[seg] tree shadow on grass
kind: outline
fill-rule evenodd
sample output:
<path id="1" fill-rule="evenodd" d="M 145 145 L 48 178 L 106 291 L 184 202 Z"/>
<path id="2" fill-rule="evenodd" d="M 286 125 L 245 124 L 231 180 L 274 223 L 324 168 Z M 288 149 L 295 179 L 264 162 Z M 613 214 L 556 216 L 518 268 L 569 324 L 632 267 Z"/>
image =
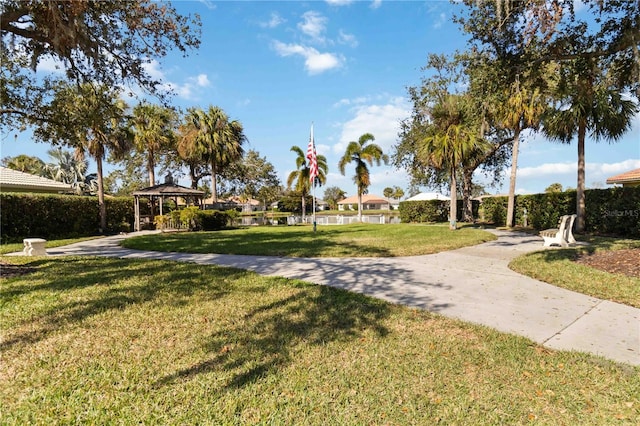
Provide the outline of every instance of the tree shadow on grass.
<path id="1" fill-rule="evenodd" d="M 308 345 L 316 346 L 338 341 L 347 341 L 360 338 L 365 332 L 372 332 L 378 336 L 386 336 L 389 332 L 383 323 L 390 313 L 392 306 L 384 302 L 361 295 L 327 287 L 305 285 L 300 291 L 288 297 L 261 305 L 246 313 L 237 325 L 217 331 L 209 336 L 204 349 L 212 355 L 209 359 L 162 378 L 155 385 L 164 387 L 177 381 L 188 380 L 198 375 L 217 371 L 231 373 L 231 378 L 223 387 L 228 390 L 238 389 L 278 370 L 292 361 L 294 357 Z"/>
<path id="2" fill-rule="evenodd" d="M 306 226 L 298 229 L 289 231 L 285 233 L 269 232 L 242 233 L 224 232 L 169 234 L 161 234 L 136 237 L 123 242 L 123 246 L 135 249 L 195 253 L 225 253 L 237 255 L 253 255 L 257 253 L 270 256 L 288 256 L 305 258 L 319 256 L 325 253 L 332 253 L 336 256 L 379 257 L 388 257 L 392 255 L 389 250 L 374 244 L 358 244 L 345 241 L 336 242 L 334 234 L 343 235 L 338 230 L 326 229 L 314 233 Z M 353 233 L 366 231 L 357 229 L 349 232 Z"/>
<path id="3" fill-rule="evenodd" d="M 36 343 L 57 331 L 104 312 L 121 310 L 133 305 L 151 302 L 162 298 L 162 303 L 178 306 L 186 302 L 197 291 L 202 291 L 203 276 L 209 281 L 204 298 L 221 298 L 230 292 L 228 281 L 249 273 L 238 269 L 208 267 L 205 274 L 202 266 L 176 262 L 93 258 L 74 258 L 36 260 L 27 264 L 36 271 L 16 282 L 6 282 L 0 290 L 0 300 L 6 307 L 10 303 L 18 303 L 22 297 L 31 297 L 40 291 L 43 298 L 51 297 L 51 302 L 41 309 L 28 315 L 15 325 L 26 330 L 15 333 L 7 332 L 0 346 L 0 351 L 8 350 L 17 345 Z M 83 291 L 78 297 L 71 297 L 70 292 Z"/>

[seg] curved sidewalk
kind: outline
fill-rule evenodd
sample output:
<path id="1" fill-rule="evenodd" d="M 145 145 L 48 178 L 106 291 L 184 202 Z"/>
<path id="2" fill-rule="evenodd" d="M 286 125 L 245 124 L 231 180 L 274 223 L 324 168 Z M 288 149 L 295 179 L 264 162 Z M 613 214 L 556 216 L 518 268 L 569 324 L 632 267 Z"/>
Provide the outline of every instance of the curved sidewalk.
<path id="1" fill-rule="evenodd" d="M 436 254 L 410 257 L 382 258 L 295 258 L 209 254 L 169 253 L 125 249 L 119 246 L 120 241 L 135 234 L 115 236 L 92 240 L 47 250 L 49 255 L 91 255 L 126 258 L 158 259 L 228 266 L 251 270 L 263 275 L 294 278 L 362 293 L 391 302 L 424 309 L 450 317 L 485 325 L 501 331 L 525 336 L 549 348 L 586 352 L 634 365 L 640 365 L 640 309 L 599 299 L 556 287 L 524 276 L 510 270 L 507 265 L 511 259 L 525 253 L 542 249 L 542 239 L 528 234 L 492 230 L 499 237 L 496 241 Z"/>

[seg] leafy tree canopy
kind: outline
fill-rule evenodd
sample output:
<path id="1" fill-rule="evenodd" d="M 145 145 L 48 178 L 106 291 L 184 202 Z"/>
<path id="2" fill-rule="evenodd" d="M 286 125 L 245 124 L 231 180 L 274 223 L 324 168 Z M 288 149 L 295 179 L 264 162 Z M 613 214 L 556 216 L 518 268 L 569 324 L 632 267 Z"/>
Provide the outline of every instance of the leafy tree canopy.
<path id="1" fill-rule="evenodd" d="M 150 0 L 105 1 L 83 0 L 5 0 L 0 5 L 0 27 L 2 39 L 0 46 L 0 60 L 2 64 L 0 92 L 0 126 L 31 124 L 48 119 L 47 106 L 54 80 L 62 79 L 76 83 L 98 82 L 108 87 L 138 86 L 153 94 L 159 94 L 159 83 L 145 70 L 145 65 L 163 57 L 173 48 L 186 54 L 187 50 L 199 46 L 200 16 L 181 16 L 169 3 Z M 39 72 L 37 77 L 35 71 L 44 61 L 52 61 L 64 74 Z"/>

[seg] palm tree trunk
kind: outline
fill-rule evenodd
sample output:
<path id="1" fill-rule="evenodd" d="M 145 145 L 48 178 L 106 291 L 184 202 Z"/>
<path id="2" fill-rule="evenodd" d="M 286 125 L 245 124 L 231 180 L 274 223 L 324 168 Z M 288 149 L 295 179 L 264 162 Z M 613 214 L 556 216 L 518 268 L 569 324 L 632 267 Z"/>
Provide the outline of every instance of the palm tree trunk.
<path id="1" fill-rule="evenodd" d="M 576 212 L 577 216 L 576 221 L 576 232 L 583 232 L 585 228 L 585 169 L 585 146 L 586 124 L 587 123 L 581 122 L 578 129 L 578 164 L 577 179 L 576 202 Z"/>
<path id="2" fill-rule="evenodd" d="M 463 169 L 463 222 L 467 222 L 469 223 L 473 222 L 473 213 L 471 196 L 472 194 L 472 178 L 473 170 Z"/>
<path id="3" fill-rule="evenodd" d="M 212 190 L 212 199 L 215 209 L 215 203 L 216 205 L 218 201 L 217 192 L 216 186 L 217 188 L 217 173 L 215 161 L 211 161 L 211 176 L 212 184 L 211 182 Z"/>
<path id="4" fill-rule="evenodd" d="M 151 187 L 156 185 L 155 184 L 155 177 L 153 161 L 153 155 L 150 150 L 148 153 L 147 164 L 147 168 L 149 179 L 149 183 Z M 150 212 L 152 217 L 155 217 L 155 203 L 152 199 L 151 201 Z M 162 203 L 162 199 L 160 202 Z"/>
<path id="5" fill-rule="evenodd" d="M 362 222 L 362 193 L 359 189 L 358 192 L 358 222 Z"/>
<path id="6" fill-rule="evenodd" d="M 519 139 L 520 131 L 521 130 L 517 129 L 514 134 L 512 150 L 512 163 L 510 177 L 510 182 L 508 200 L 506 223 L 507 228 L 513 227 L 514 225 L 515 196 L 516 182 L 517 168 L 519 148 Z"/>
<path id="7" fill-rule="evenodd" d="M 99 206 L 100 224 L 99 232 L 104 233 L 106 229 L 106 206 L 104 200 L 103 172 L 102 161 L 102 157 L 98 156 L 94 159 L 96 160 L 97 170 L 98 197 Z"/>
<path id="8" fill-rule="evenodd" d="M 301 198 L 302 219 L 303 223 L 305 221 L 306 213 L 306 204 L 305 195 L 304 192 Z"/>
<path id="9" fill-rule="evenodd" d="M 147 165 L 147 169 L 149 178 L 149 182 L 150 186 L 155 186 L 155 165 L 154 163 L 153 152 L 151 151 L 148 152 Z"/>
<path id="10" fill-rule="evenodd" d="M 449 218 L 450 230 L 454 230 L 458 228 L 456 223 L 457 219 L 457 183 L 455 173 L 455 168 L 452 168 L 451 174 L 450 193 L 451 193 L 450 206 Z"/>

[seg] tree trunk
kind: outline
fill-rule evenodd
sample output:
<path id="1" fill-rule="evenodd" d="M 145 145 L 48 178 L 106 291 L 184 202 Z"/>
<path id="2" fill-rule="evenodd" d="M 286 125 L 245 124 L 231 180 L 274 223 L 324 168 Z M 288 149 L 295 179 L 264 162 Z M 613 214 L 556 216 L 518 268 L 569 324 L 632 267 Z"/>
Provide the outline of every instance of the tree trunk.
<path id="1" fill-rule="evenodd" d="M 149 150 L 148 154 L 147 163 L 147 169 L 149 178 L 149 182 L 150 186 L 155 186 L 155 168 L 153 152 Z"/>
<path id="2" fill-rule="evenodd" d="M 362 193 L 360 189 L 358 189 L 358 222 L 362 222 Z"/>
<path id="3" fill-rule="evenodd" d="M 211 161 L 211 174 L 212 184 L 211 182 L 212 190 L 212 201 L 214 205 L 214 209 L 218 201 L 217 192 L 216 185 L 217 187 L 217 173 L 215 161 Z"/>
<path id="4" fill-rule="evenodd" d="M 575 227 L 576 232 L 583 232 L 585 228 L 585 169 L 585 145 L 586 123 L 580 122 L 578 130 L 578 163 L 577 178 L 576 201 L 576 213 L 577 215 Z"/>
<path id="5" fill-rule="evenodd" d="M 302 217 L 302 221 L 304 222 L 305 221 L 306 213 L 306 204 L 305 195 L 304 192 L 301 198 Z"/>
<path id="6" fill-rule="evenodd" d="M 153 160 L 153 155 L 150 151 L 148 154 L 147 163 L 147 168 L 149 179 L 149 183 L 151 187 L 156 185 L 155 184 L 155 174 Z M 150 212 L 152 217 L 155 217 L 155 203 L 152 199 L 150 208 L 151 206 Z M 160 202 L 161 204 L 162 202 L 162 198 Z"/>
<path id="7" fill-rule="evenodd" d="M 191 182 L 191 188 L 193 189 L 197 189 L 197 185 L 198 179 L 196 176 L 195 167 L 191 165 L 189 165 L 189 171 Z"/>
<path id="8" fill-rule="evenodd" d="M 518 161 L 519 145 L 519 140 L 520 130 L 516 129 L 513 140 L 512 153 L 512 163 L 510 177 L 510 182 L 508 200 L 507 214 L 506 221 L 506 226 L 510 228 L 514 226 L 515 195 L 516 183 L 517 165 Z"/>
<path id="9" fill-rule="evenodd" d="M 103 172 L 102 161 L 102 157 L 98 156 L 94 159 L 96 160 L 97 170 L 98 197 L 99 206 L 100 224 L 99 233 L 104 233 L 106 229 L 106 206 L 104 200 Z"/>
<path id="10" fill-rule="evenodd" d="M 450 206 L 449 219 L 450 230 L 454 230 L 457 229 L 457 183 L 455 175 L 455 168 L 453 168 L 451 174 L 450 192 L 451 192 Z"/>
<path id="11" fill-rule="evenodd" d="M 473 217 L 472 200 L 472 180 L 473 170 L 464 169 L 463 172 L 463 222 L 473 223 L 474 219 Z"/>

